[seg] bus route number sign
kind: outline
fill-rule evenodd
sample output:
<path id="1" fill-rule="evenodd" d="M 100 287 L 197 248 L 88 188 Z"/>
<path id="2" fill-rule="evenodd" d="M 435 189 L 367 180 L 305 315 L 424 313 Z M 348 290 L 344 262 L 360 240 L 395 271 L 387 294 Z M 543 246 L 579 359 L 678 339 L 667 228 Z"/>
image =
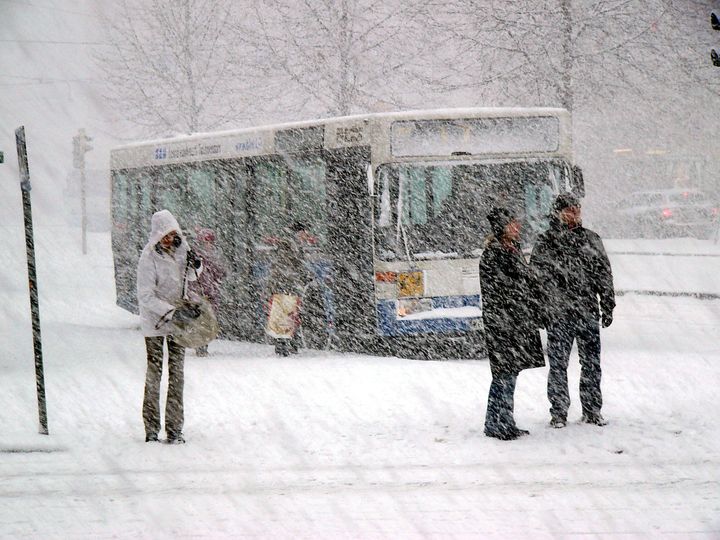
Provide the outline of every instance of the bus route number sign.
<path id="1" fill-rule="evenodd" d="M 363 142 L 363 128 L 359 126 L 353 127 L 339 127 L 337 130 L 337 135 L 336 135 L 338 143 L 351 144 L 357 144 Z"/>

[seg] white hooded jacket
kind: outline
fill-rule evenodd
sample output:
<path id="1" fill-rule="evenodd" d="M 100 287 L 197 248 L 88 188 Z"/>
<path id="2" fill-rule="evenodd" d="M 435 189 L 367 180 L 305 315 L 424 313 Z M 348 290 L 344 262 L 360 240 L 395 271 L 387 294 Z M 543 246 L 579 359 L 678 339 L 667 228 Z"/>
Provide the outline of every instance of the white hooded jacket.
<path id="1" fill-rule="evenodd" d="M 172 333 L 173 328 L 170 322 L 174 310 L 181 302 L 183 298 L 184 280 L 195 281 L 202 271 L 202 266 L 197 270 L 186 263 L 189 246 L 176 219 L 168 210 L 161 210 L 152 215 L 151 222 L 151 231 L 148 242 L 141 253 L 137 269 L 137 294 L 143 334 L 147 337 L 164 336 Z M 181 243 L 173 252 L 169 252 L 158 246 L 159 241 L 172 231 L 176 231 L 181 239 Z"/>

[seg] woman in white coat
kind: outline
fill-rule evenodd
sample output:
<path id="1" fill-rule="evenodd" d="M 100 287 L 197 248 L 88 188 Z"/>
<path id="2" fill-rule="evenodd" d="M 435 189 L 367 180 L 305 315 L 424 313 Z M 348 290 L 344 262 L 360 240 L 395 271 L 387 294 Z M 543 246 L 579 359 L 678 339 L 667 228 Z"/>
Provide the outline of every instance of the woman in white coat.
<path id="1" fill-rule="evenodd" d="M 187 290 L 186 281 L 195 281 L 202 270 L 202 261 L 192 253 L 176 219 L 168 210 L 161 210 L 152 215 L 149 239 L 140 256 L 137 271 L 137 293 L 142 329 L 145 339 L 147 355 L 147 367 L 143 406 L 143 417 L 147 442 L 157 441 L 160 428 L 160 384 L 162 372 L 164 343 L 167 343 L 169 375 L 165 414 L 165 428 L 168 443 L 185 443 L 182 433 L 184 418 L 183 398 L 185 349 L 174 340 L 171 334 L 173 330 L 173 320 L 187 320 L 199 315 L 190 308 L 180 307 Z"/>

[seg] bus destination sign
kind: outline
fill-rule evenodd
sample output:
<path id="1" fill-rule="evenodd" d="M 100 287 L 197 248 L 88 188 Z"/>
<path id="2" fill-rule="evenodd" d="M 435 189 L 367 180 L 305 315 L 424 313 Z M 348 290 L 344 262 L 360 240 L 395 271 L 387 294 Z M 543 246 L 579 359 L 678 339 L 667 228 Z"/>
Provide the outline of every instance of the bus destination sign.
<path id="1" fill-rule="evenodd" d="M 560 138 L 560 126 L 558 117 L 548 116 L 523 117 L 520 116 L 466 119 L 420 120 L 397 121 L 392 124 L 391 131 L 392 155 L 398 157 L 442 156 L 463 155 L 506 154 L 537 152 L 553 152 L 558 150 Z"/>

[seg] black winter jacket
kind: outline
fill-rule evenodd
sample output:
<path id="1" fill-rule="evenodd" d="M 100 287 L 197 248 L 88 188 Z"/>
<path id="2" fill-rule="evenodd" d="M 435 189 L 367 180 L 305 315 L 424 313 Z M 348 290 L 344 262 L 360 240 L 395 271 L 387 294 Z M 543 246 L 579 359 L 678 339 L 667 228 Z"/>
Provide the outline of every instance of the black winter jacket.
<path id="1" fill-rule="evenodd" d="M 516 374 L 525 369 L 544 366 L 545 362 L 539 333 L 540 323 L 540 292 L 533 271 L 526 263 L 519 249 L 510 249 L 504 246 L 492 236 L 488 241 L 481 257 L 479 266 L 483 321 L 492 375 Z"/>
<path id="2" fill-rule="evenodd" d="M 288 239 L 281 239 L 278 244 L 272 263 L 272 267 L 268 285 L 270 290 L 270 294 L 280 293 L 284 294 L 301 296 L 304 288 L 311 280 L 310 273 L 305 265 L 304 255 L 301 249 L 294 240 Z"/>
<path id="3" fill-rule="evenodd" d="M 611 266 L 601 239 L 596 233 L 581 226 L 571 229 L 558 220 L 552 220 L 550 229 L 540 236 L 532 252 L 531 265 L 536 271 L 546 299 L 544 315 L 548 323 L 561 319 L 579 317 L 597 319 L 600 314 L 598 307 L 605 313 L 611 314 L 615 306 L 615 299 Z"/>

